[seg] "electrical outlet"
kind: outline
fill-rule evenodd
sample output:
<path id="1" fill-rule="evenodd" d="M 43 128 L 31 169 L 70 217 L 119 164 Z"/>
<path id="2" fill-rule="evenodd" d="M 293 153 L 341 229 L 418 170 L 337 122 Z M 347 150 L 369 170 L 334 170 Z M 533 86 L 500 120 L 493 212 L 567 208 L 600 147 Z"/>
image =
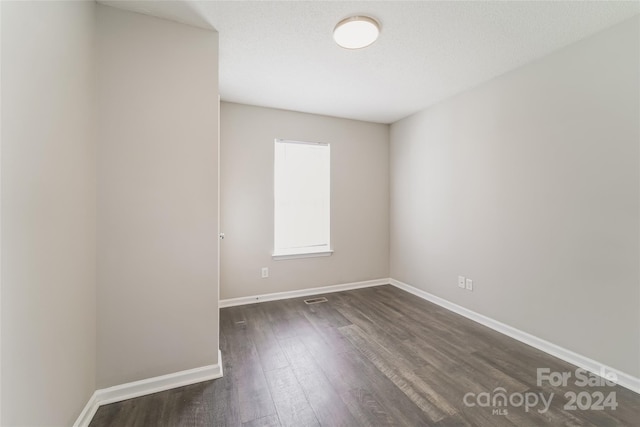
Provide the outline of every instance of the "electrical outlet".
<path id="1" fill-rule="evenodd" d="M 467 278 L 466 281 L 466 289 L 470 291 L 473 291 L 473 282 L 472 280 Z"/>
<path id="2" fill-rule="evenodd" d="M 465 277 L 461 276 L 458 276 L 458 287 L 462 288 L 463 290 L 465 287 Z"/>
<path id="3" fill-rule="evenodd" d="M 261 277 L 264 278 L 268 278 L 269 276 L 269 271 L 268 267 L 263 267 L 261 271 Z"/>

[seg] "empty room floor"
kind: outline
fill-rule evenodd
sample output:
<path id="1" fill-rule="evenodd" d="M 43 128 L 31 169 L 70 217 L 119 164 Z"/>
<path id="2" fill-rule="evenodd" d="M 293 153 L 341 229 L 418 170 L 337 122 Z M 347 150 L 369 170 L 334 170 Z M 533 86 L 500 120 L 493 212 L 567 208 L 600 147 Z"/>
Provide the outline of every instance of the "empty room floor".
<path id="1" fill-rule="evenodd" d="M 309 305 L 300 298 L 220 309 L 220 338 L 224 372 L 223 378 L 99 407 L 90 427 L 119 426 L 372 426 L 395 425 L 418 426 L 534 426 L 542 425 L 599 426 L 633 426 L 640 420 L 640 395 L 618 386 L 592 384 L 600 377 L 576 374 L 576 367 L 563 361 L 389 285 L 322 295 L 328 301 Z M 571 374 L 566 386 L 551 386 L 552 381 L 567 373 Z M 547 374 L 538 386 L 538 367 Z M 584 378 L 590 385 L 576 384 L 576 378 Z"/>

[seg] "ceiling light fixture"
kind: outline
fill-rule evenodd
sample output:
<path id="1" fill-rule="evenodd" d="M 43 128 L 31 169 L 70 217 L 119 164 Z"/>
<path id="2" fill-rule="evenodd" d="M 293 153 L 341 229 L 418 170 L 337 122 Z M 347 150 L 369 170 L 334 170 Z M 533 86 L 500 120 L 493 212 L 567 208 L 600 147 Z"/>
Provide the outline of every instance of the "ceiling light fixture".
<path id="1" fill-rule="evenodd" d="M 339 46 L 348 49 L 358 49 L 366 47 L 370 45 L 376 41 L 380 32 L 380 26 L 378 22 L 372 18 L 365 16 L 353 16 L 340 21 L 336 26 L 333 33 L 334 39 Z"/>

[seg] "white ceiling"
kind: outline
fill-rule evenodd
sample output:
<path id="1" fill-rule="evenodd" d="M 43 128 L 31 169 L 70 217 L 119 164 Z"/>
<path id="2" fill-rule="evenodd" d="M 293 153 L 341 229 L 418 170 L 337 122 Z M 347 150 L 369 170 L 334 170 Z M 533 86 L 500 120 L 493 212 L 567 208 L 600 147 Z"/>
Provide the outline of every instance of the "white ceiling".
<path id="1" fill-rule="evenodd" d="M 379 1 L 345 2 L 341 1 L 100 1 L 106 4 L 202 27 L 213 26 L 219 33 L 220 92 L 222 100 L 234 102 L 385 123 L 391 123 L 622 21 L 640 12 L 640 2 L 515 1 L 505 2 Z M 332 31 L 337 21 L 355 14 L 364 14 L 376 18 L 382 25 L 381 37 L 371 47 L 350 52 L 339 47 L 332 41 Z"/>

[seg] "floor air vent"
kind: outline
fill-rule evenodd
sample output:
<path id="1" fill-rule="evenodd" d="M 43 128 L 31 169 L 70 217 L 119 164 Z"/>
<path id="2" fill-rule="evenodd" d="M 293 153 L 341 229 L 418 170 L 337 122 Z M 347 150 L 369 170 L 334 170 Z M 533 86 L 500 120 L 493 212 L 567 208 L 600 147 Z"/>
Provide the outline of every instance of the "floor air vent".
<path id="1" fill-rule="evenodd" d="M 305 304 L 310 305 L 310 304 L 314 304 L 326 302 L 329 301 L 325 298 L 323 297 L 319 297 L 317 298 L 313 298 L 304 300 Z"/>

